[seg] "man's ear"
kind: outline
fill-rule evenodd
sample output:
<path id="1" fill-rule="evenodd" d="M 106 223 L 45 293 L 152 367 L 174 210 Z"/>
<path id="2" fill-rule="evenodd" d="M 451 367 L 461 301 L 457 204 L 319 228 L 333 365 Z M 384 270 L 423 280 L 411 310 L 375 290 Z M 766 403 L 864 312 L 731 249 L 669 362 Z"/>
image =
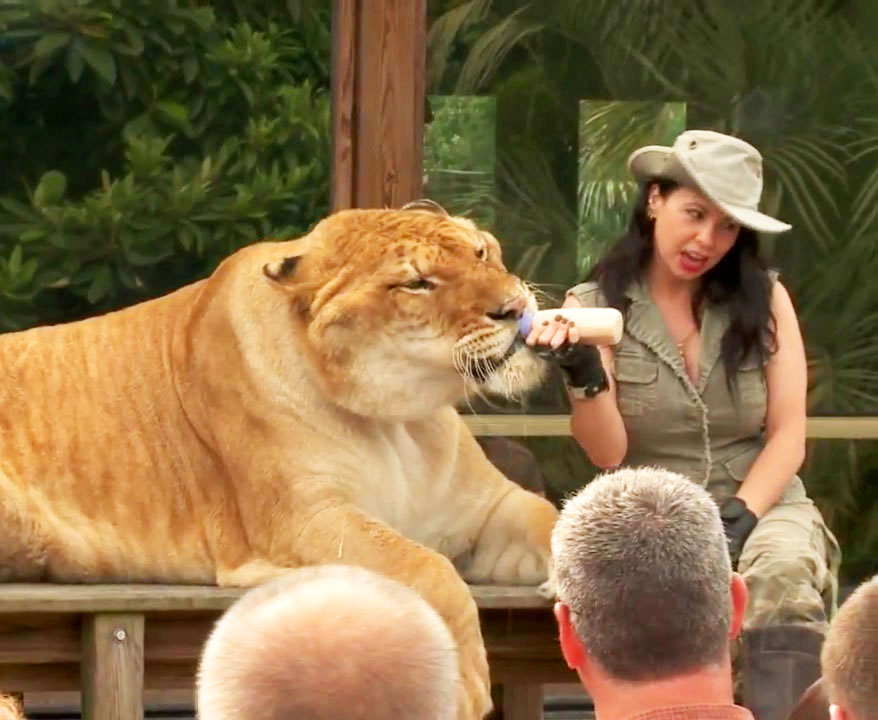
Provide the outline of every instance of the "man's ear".
<path id="1" fill-rule="evenodd" d="M 851 716 L 841 705 L 835 704 L 830 704 L 829 709 L 829 716 L 830 720 L 852 720 Z"/>
<path id="2" fill-rule="evenodd" d="M 559 601 L 554 604 L 554 612 L 559 630 L 559 640 L 562 654 L 569 668 L 573 670 L 580 670 L 585 662 L 585 649 L 573 626 L 570 608 L 564 603 Z"/>
<path id="3" fill-rule="evenodd" d="M 732 572 L 730 585 L 731 607 L 732 611 L 729 632 L 730 639 L 735 639 L 741 631 L 744 615 L 748 604 L 749 594 L 744 580 L 742 576 L 736 572 Z"/>

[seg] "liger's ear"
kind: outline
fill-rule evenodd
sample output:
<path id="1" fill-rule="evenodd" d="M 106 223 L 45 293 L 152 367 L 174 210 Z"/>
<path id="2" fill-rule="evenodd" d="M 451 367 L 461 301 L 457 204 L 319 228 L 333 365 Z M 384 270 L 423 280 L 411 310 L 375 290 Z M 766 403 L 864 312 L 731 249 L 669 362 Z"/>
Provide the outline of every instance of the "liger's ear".
<path id="1" fill-rule="evenodd" d="M 424 198 L 404 204 L 401 209 L 406 211 L 411 210 L 425 211 L 437 215 L 444 217 L 450 217 L 449 213 L 440 205 L 436 202 L 426 198 Z"/>
<path id="2" fill-rule="evenodd" d="M 308 282 L 303 282 L 296 278 L 296 270 L 303 255 L 288 255 L 277 260 L 265 264 L 262 269 L 265 276 L 277 287 L 283 290 L 294 302 L 296 307 L 300 313 L 306 313 L 309 307 L 313 293 L 313 288 Z"/>
<path id="3" fill-rule="evenodd" d="M 263 270 L 264 275 L 273 281 L 281 283 L 289 283 L 302 256 L 291 256 L 286 257 L 281 260 L 271 262 L 264 265 Z"/>
<path id="4" fill-rule="evenodd" d="M 265 264 L 263 268 L 264 275 L 271 280 L 278 283 L 289 284 L 293 281 L 296 269 L 301 259 L 307 252 L 310 246 L 310 237 L 306 236 L 297 240 L 283 243 L 283 255 L 276 260 Z"/>

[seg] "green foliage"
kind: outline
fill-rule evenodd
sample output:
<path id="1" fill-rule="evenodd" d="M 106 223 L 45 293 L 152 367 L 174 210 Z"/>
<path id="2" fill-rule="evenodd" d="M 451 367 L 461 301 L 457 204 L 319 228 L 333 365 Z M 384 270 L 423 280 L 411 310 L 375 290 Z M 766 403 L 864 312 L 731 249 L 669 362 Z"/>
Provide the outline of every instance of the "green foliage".
<path id="1" fill-rule="evenodd" d="M 230 252 L 253 241 L 302 233 L 328 209 L 329 113 L 329 3 L 269 2 L 252 11 L 247 3 L 182 0 L 31 0 L 23 3 L 0 1 L 0 137 L 0 161 L 6 170 L 0 179 L 0 330 L 68 320 L 105 311 L 163 293 L 209 273 Z"/>

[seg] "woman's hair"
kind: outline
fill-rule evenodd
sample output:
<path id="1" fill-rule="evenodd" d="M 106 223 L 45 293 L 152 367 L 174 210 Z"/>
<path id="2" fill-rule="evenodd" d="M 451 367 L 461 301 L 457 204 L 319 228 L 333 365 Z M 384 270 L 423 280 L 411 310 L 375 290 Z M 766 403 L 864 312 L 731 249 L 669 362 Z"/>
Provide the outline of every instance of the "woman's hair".
<path id="1" fill-rule="evenodd" d="M 722 259 L 702 276 L 700 288 L 693 300 L 693 309 L 696 319 L 700 318 L 703 302 L 726 305 L 731 323 L 721 341 L 721 356 L 727 375 L 730 392 L 735 388 L 737 373 L 745 359 L 753 354 L 763 363 L 776 349 L 776 327 L 771 308 L 771 281 L 766 265 L 759 256 L 757 235 L 753 230 L 742 227 L 734 244 Z M 609 305 L 618 309 L 626 316 L 630 302 L 624 295 L 628 287 L 642 277 L 653 256 L 653 222 L 647 215 L 648 190 L 654 183 L 662 196 L 667 197 L 679 187 L 678 183 L 665 179 L 653 179 L 642 184 L 627 231 L 591 270 L 586 279 L 597 282 Z"/>

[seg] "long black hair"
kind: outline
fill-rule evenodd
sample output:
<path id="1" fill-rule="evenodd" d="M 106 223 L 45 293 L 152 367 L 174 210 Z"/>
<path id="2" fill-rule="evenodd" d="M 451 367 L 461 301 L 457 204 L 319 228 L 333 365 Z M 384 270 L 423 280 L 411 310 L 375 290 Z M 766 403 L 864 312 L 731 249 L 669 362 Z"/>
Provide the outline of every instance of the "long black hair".
<path id="1" fill-rule="evenodd" d="M 702 276 L 701 285 L 693 300 L 693 313 L 698 321 L 704 302 L 728 307 L 730 324 L 721 341 L 721 356 L 731 391 L 736 385 L 737 373 L 744 361 L 753 354 L 763 364 L 776 350 L 776 325 L 771 309 L 771 280 L 767 268 L 758 251 L 758 237 L 754 230 L 742 227 L 734 244 L 720 261 Z M 653 222 L 647 214 L 648 192 L 651 185 L 657 185 L 661 195 L 665 198 L 680 186 L 675 181 L 657 178 L 648 181 L 642 185 L 626 232 L 591 270 L 586 279 L 597 282 L 609 305 L 618 309 L 627 317 L 630 301 L 624 294 L 631 284 L 641 279 L 653 257 Z"/>

